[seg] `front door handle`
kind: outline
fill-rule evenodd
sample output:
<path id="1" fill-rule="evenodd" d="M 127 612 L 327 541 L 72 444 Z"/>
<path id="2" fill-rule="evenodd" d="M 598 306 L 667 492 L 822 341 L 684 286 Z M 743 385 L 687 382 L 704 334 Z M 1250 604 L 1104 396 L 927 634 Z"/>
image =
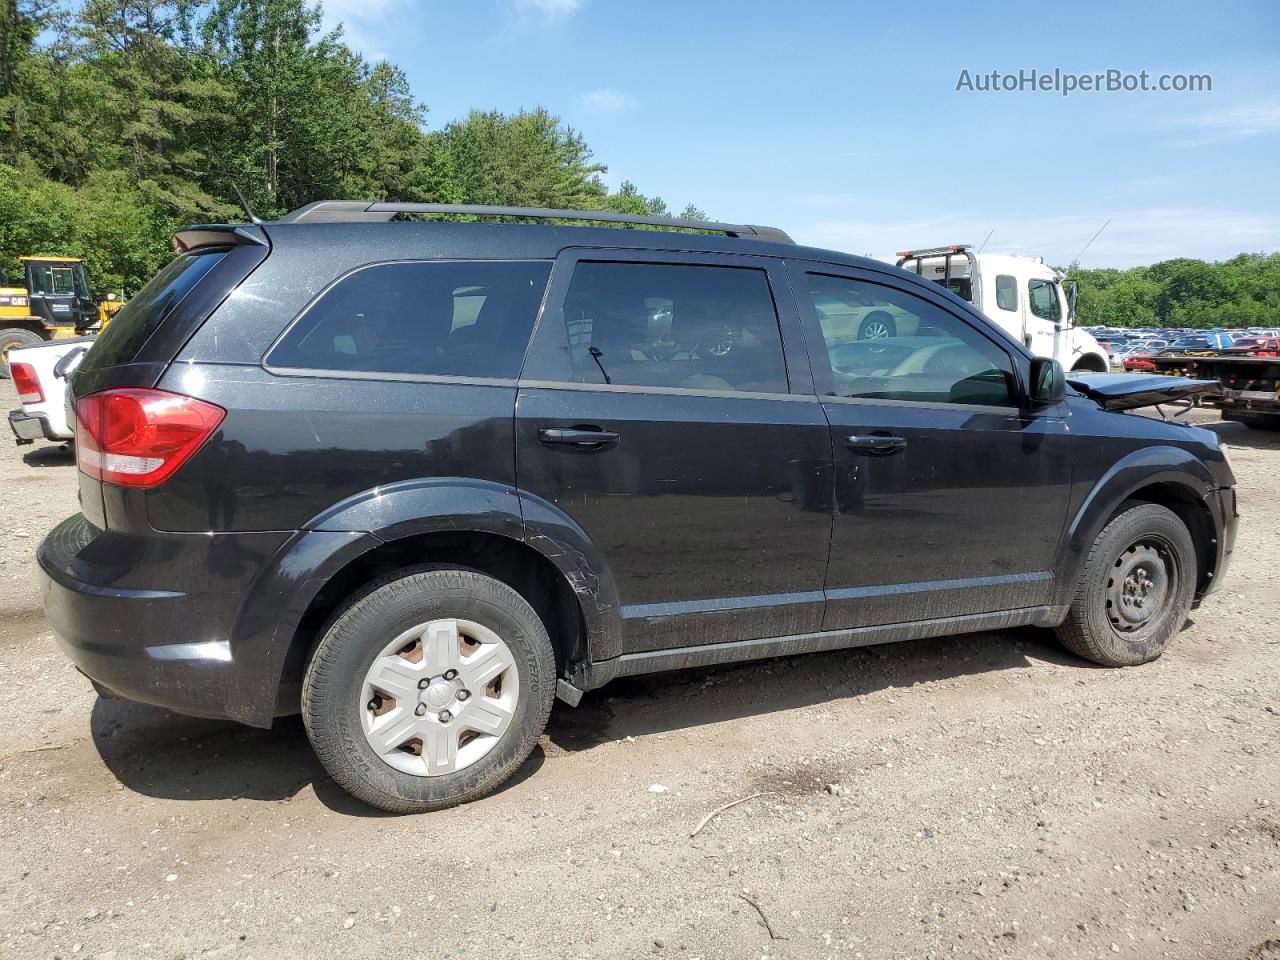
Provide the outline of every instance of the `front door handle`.
<path id="1" fill-rule="evenodd" d="M 887 456 L 900 452 L 906 448 L 907 440 L 902 437 L 890 435 L 852 435 L 847 438 L 846 445 L 850 450 L 858 453 L 881 456 Z"/>
<path id="2" fill-rule="evenodd" d="M 539 441 L 549 445 L 567 445 L 589 450 L 600 450 L 615 444 L 619 441 L 619 433 L 596 429 L 574 428 L 540 428 L 538 432 Z"/>

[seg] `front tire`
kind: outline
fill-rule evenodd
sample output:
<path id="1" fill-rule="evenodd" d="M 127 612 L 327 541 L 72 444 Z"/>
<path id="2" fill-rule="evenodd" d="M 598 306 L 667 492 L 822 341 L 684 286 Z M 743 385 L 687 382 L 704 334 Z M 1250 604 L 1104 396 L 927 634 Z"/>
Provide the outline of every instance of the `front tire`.
<path id="1" fill-rule="evenodd" d="M 502 582 L 473 570 L 418 566 L 377 580 L 332 618 L 308 664 L 302 690 L 302 717 L 316 755 L 333 780 L 354 796 L 375 807 L 395 813 L 414 813 L 444 808 L 483 797 L 505 782 L 529 756 L 546 724 L 554 698 L 555 664 L 551 642 L 539 617 L 521 595 Z"/>
<path id="2" fill-rule="evenodd" d="M 1138 665 L 1160 657 L 1185 622 L 1193 600 L 1197 568 L 1194 542 L 1185 524 L 1174 512 L 1160 505 L 1134 502 L 1123 507 L 1098 535 L 1080 573 L 1076 593 L 1066 620 L 1056 631 L 1059 639 L 1069 651 L 1098 664 L 1113 667 Z"/>

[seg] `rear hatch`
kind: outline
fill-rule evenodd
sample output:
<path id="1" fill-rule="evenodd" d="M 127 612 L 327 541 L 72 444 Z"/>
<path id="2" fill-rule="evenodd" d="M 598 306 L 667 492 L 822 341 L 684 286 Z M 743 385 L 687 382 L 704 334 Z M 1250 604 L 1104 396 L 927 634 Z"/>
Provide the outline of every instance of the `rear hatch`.
<path id="1" fill-rule="evenodd" d="M 70 381 L 67 404 L 73 411 L 78 399 L 115 388 L 154 388 L 180 349 L 222 302 L 265 258 L 269 250 L 265 233 L 256 227 L 214 225 L 188 228 L 175 235 L 173 244 L 179 254 L 125 305 L 91 347 Z M 80 505 L 87 519 L 100 529 L 136 526 L 140 519 L 129 510 L 121 488 L 104 489 L 104 483 L 80 471 Z"/>

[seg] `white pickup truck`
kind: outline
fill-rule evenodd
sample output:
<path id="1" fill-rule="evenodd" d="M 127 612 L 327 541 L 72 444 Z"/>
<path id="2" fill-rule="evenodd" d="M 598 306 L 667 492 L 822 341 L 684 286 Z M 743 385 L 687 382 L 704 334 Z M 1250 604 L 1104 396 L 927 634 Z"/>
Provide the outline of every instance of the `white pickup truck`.
<path id="1" fill-rule="evenodd" d="M 1075 326 L 1075 284 L 1037 258 L 973 252 L 967 243 L 900 252 L 897 265 L 941 284 L 979 309 L 991 320 L 1023 342 L 1035 355 L 1056 358 L 1067 371 L 1108 372 L 1108 354 L 1086 330 Z M 893 336 L 897 332 L 865 331 L 862 339 L 872 335 Z"/>
<path id="2" fill-rule="evenodd" d="M 66 404 L 67 378 L 74 370 L 95 338 L 80 337 L 11 348 L 8 354 L 9 373 L 16 388 L 21 407 L 9 412 L 9 423 L 17 444 L 24 445 L 41 438 L 56 442 L 71 440 L 74 434 Z"/>

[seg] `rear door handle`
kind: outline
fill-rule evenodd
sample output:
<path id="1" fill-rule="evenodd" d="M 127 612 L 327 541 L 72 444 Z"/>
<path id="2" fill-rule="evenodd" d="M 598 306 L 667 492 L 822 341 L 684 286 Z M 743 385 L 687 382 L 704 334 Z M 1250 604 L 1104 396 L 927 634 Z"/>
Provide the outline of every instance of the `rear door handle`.
<path id="1" fill-rule="evenodd" d="M 905 449 L 908 441 L 902 437 L 887 435 L 852 435 L 847 438 L 846 445 L 852 451 L 865 454 L 884 456 L 895 454 Z"/>
<path id="2" fill-rule="evenodd" d="M 550 445 L 567 445 L 592 450 L 600 450 L 615 444 L 619 441 L 619 433 L 595 429 L 573 428 L 540 428 L 538 432 L 539 439 L 542 443 Z"/>

